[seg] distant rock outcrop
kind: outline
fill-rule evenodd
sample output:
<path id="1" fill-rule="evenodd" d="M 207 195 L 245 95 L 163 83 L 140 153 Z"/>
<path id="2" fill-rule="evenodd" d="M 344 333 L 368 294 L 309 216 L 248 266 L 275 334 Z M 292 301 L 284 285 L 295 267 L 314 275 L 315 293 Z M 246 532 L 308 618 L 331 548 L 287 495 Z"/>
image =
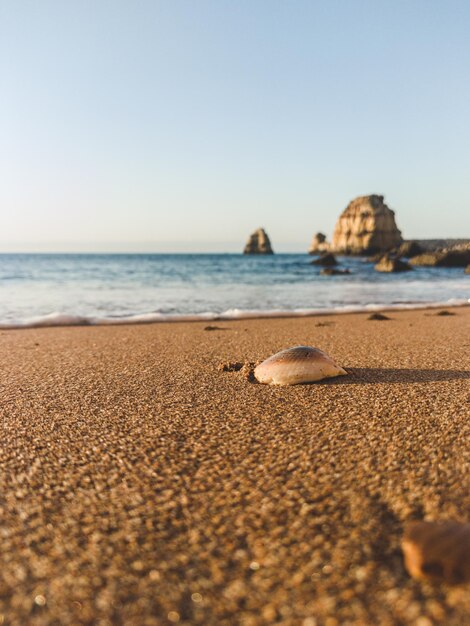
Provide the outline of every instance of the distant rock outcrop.
<path id="1" fill-rule="evenodd" d="M 400 245 L 396 251 L 396 256 L 399 258 L 403 257 L 410 258 L 421 254 L 425 251 L 420 244 L 413 240 L 405 241 Z"/>
<path id="2" fill-rule="evenodd" d="M 316 254 L 322 252 L 327 251 L 329 247 L 326 237 L 323 233 L 318 232 L 313 238 L 310 247 L 308 251 L 309 254 Z"/>
<path id="3" fill-rule="evenodd" d="M 335 257 L 332 253 L 327 252 L 323 252 L 318 258 L 311 261 L 312 266 L 313 265 L 317 265 L 324 266 L 328 267 L 337 265 L 337 261 Z"/>
<path id="4" fill-rule="evenodd" d="M 389 255 L 384 255 L 382 258 L 374 267 L 375 270 L 381 272 L 402 272 L 412 270 L 411 266 L 407 263 Z"/>
<path id="5" fill-rule="evenodd" d="M 268 255 L 273 253 L 269 237 L 263 228 L 259 228 L 250 236 L 246 245 L 244 249 L 244 254 L 251 254 Z"/>
<path id="6" fill-rule="evenodd" d="M 453 247 L 433 252 L 427 252 L 414 257 L 410 261 L 411 265 L 422 266 L 447 267 L 466 267 L 470 262 L 470 244 L 464 244 Z"/>
<path id="7" fill-rule="evenodd" d="M 451 251 L 442 251 L 438 252 L 425 253 L 412 258 L 409 262 L 413 265 L 418 266 L 449 267 L 466 267 L 470 262 L 470 253 Z"/>
<path id="8" fill-rule="evenodd" d="M 423 252 L 435 251 L 445 249 L 452 249 L 456 248 L 458 249 L 470 245 L 470 239 L 462 239 L 448 238 L 446 239 L 433 239 L 415 240 L 422 249 L 422 253 Z"/>
<path id="9" fill-rule="evenodd" d="M 374 194 L 357 198 L 350 202 L 339 218 L 336 224 L 330 249 L 334 252 L 344 254 L 373 254 L 377 252 L 386 252 L 400 245 L 403 240 L 395 222 L 394 213 L 384 202 L 384 196 Z"/>

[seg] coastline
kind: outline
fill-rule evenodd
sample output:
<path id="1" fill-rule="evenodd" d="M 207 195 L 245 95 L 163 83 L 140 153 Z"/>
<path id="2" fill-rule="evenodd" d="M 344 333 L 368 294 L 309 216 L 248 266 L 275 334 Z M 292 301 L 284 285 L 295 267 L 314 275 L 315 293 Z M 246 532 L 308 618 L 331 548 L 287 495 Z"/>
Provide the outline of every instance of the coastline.
<path id="1" fill-rule="evenodd" d="M 469 468 L 470 366 L 469 349 L 470 307 L 464 306 L 443 317 L 433 310 L 392 311 L 389 322 L 368 321 L 366 313 L 266 319 L 219 320 L 214 331 L 205 331 L 206 321 L 186 323 L 45 328 L 0 332 L 2 383 L 2 573 L 1 613 L 8 624 L 78 624 L 103 623 L 289 625 L 392 624 L 463 624 L 470 609 L 468 586 L 438 587 L 414 582 L 405 571 L 399 546 L 404 524 L 412 519 L 467 521 L 470 499 L 465 479 Z M 282 388 L 251 384 L 239 373 L 218 371 L 220 363 L 263 359 L 279 349 L 298 344 L 317 345 L 347 369 L 350 375 L 314 384 Z"/>
<path id="2" fill-rule="evenodd" d="M 67 255 L 39 258 L 26 255 L 20 259 L 5 259 L 0 274 L 0 328 L 82 325 L 137 324 L 174 321 L 237 319 L 318 315 L 340 312 L 380 311 L 390 307 L 400 309 L 470 303 L 470 281 L 461 268 L 445 268 L 421 267 L 411 272 L 385 273 L 375 271 L 373 264 L 357 257 L 344 259 L 343 268 L 352 271 L 348 276 L 322 276 L 319 268 L 310 264 L 308 255 L 265 255 L 264 257 L 239 255 L 235 261 L 233 255 L 177 255 L 81 256 Z"/>
<path id="3" fill-rule="evenodd" d="M 470 307 L 470 300 L 455 298 L 447 301 L 416 303 L 412 303 L 353 305 L 346 305 L 341 307 L 300 309 L 248 310 L 231 309 L 221 313 L 208 312 L 195 314 L 171 314 L 149 313 L 118 317 L 112 317 L 82 316 L 56 312 L 42 316 L 33 317 L 23 321 L 0 323 L 0 330 L 15 330 L 19 329 L 82 326 L 101 326 L 134 325 L 168 323 L 179 323 L 209 321 L 230 321 L 254 319 L 280 319 L 314 317 L 325 315 L 342 315 L 379 312 L 425 310 L 429 309 Z"/>

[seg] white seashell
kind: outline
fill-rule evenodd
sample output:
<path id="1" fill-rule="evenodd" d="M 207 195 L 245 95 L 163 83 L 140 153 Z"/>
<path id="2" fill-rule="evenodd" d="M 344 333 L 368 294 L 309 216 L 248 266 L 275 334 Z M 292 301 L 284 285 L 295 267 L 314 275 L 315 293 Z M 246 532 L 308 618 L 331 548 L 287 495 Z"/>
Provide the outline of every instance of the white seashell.
<path id="1" fill-rule="evenodd" d="M 335 363 L 327 354 L 317 348 L 306 346 L 297 346 L 279 352 L 268 358 L 255 368 L 254 373 L 255 378 L 261 383 L 276 385 L 290 385 L 313 382 L 332 377 L 347 375 L 346 371 Z"/>

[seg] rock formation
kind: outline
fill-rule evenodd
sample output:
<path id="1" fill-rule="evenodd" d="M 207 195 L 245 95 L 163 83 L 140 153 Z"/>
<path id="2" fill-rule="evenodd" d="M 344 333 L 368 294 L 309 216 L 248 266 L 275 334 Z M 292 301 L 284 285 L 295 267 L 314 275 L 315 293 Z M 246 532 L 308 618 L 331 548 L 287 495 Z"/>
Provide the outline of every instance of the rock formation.
<path id="1" fill-rule="evenodd" d="M 459 249 L 466 246 L 470 245 L 470 239 L 460 238 L 459 239 L 453 238 L 447 238 L 445 239 L 425 239 L 415 240 L 418 245 L 422 248 L 422 252 L 431 252 L 444 249 Z"/>
<path id="2" fill-rule="evenodd" d="M 310 247 L 308 251 L 309 254 L 315 254 L 327 251 L 329 247 L 326 237 L 323 233 L 318 232 L 313 238 Z"/>
<path id="3" fill-rule="evenodd" d="M 393 257 L 389 255 L 384 255 L 382 258 L 374 267 L 375 270 L 381 272 L 399 272 L 408 271 L 412 269 L 410 265 L 406 262 L 400 260 L 400 259 Z"/>
<path id="4" fill-rule="evenodd" d="M 313 265 L 328 266 L 333 266 L 337 265 L 337 261 L 335 257 L 332 253 L 327 252 L 323 252 L 318 258 L 311 261 L 312 266 Z"/>
<path id="5" fill-rule="evenodd" d="M 371 195 L 357 198 L 350 203 L 340 216 L 336 224 L 330 249 L 334 252 L 344 254 L 373 254 L 377 252 L 385 252 L 401 244 L 403 240 L 395 222 L 394 213 L 384 202 L 384 197 L 379 195 Z"/>
<path id="6" fill-rule="evenodd" d="M 246 245 L 244 249 L 244 254 L 259 254 L 264 255 L 273 254 L 273 252 L 269 238 L 267 234 L 263 228 L 259 228 L 250 236 Z"/>
<path id="7" fill-rule="evenodd" d="M 423 253 L 425 251 L 420 244 L 413 240 L 405 241 L 400 245 L 396 251 L 396 256 L 399 258 L 403 257 L 407 258 L 411 258 L 418 255 Z"/>
<path id="8" fill-rule="evenodd" d="M 470 262 L 470 243 L 461 245 L 433 252 L 427 252 L 414 257 L 410 261 L 411 265 L 422 266 L 447 267 L 466 267 Z"/>

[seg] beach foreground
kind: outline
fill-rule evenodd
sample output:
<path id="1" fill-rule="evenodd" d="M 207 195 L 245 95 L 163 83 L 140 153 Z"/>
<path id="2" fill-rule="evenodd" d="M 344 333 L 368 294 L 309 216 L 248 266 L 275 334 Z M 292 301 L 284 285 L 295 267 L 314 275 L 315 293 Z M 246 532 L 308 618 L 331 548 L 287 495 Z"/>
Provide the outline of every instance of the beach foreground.
<path id="1" fill-rule="evenodd" d="M 206 323 L 160 324 L 141 326 L 56 328 L 1 332 L 1 520 L 0 623 L 16 625 L 125 624 L 139 626 L 167 624 L 319 625 L 372 624 L 454 625 L 467 623 L 470 606 L 469 585 L 450 587 L 414 582 L 404 570 L 400 542 L 405 522 L 414 519 L 469 521 L 470 307 L 453 309 L 455 316 L 438 316 L 436 310 L 390 312 L 390 321 L 369 321 L 366 314 L 303 318 L 216 322 L 217 330 L 204 330 Z M 281 388 L 250 383 L 240 372 L 219 371 L 219 363 L 257 361 L 283 348 L 300 344 L 318 346 L 348 370 L 350 375 L 314 384 Z"/>

